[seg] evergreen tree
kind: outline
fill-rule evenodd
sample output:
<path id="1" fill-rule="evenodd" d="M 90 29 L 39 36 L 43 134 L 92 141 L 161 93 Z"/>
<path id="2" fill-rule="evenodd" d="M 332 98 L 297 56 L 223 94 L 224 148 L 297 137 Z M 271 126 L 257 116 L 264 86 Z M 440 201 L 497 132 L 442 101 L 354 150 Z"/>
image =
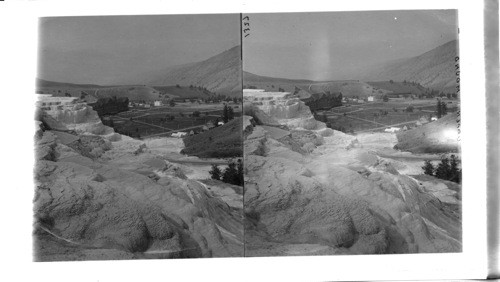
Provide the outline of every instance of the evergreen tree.
<path id="1" fill-rule="evenodd" d="M 450 176 L 449 180 L 458 183 L 460 183 L 461 179 L 461 170 L 458 168 L 459 160 L 455 155 L 451 155 L 450 158 Z"/>
<path id="2" fill-rule="evenodd" d="M 439 164 L 436 169 L 435 176 L 441 179 L 448 180 L 449 180 L 450 172 L 450 166 L 449 159 L 446 157 L 444 157 Z"/>
<path id="3" fill-rule="evenodd" d="M 232 160 L 231 162 L 229 162 L 228 166 L 224 171 L 222 177 L 222 181 L 228 183 L 237 185 L 238 179 L 237 181 L 238 175 L 237 177 L 238 172 L 236 166 L 236 162 L 235 164 Z"/>
<path id="4" fill-rule="evenodd" d="M 225 104 L 224 103 L 223 114 L 222 118 L 224 123 L 227 123 L 229 119 L 229 112 L 227 104 Z"/>
<path id="5" fill-rule="evenodd" d="M 447 114 L 447 106 L 445 102 L 441 102 L 441 112 L 443 116 Z"/>
<path id="6" fill-rule="evenodd" d="M 433 176 L 434 174 L 435 169 L 433 165 L 430 160 L 426 160 L 424 166 L 421 168 L 424 170 L 424 174 Z"/>
<path id="7" fill-rule="evenodd" d="M 244 182 L 244 170 L 243 163 L 241 159 L 238 159 L 237 166 L 237 177 L 239 184 L 236 184 L 242 186 L 243 186 Z"/>
<path id="8" fill-rule="evenodd" d="M 234 111 L 232 107 L 228 107 L 228 111 L 227 109 L 228 113 L 227 113 L 228 115 L 228 120 L 230 120 L 234 119 Z"/>
<path id="9" fill-rule="evenodd" d="M 438 119 L 442 117 L 442 110 L 441 101 L 438 100 L 437 105 L 437 117 Z"/>
<path id="10" fill-rule="evenodd" d="M 212 164 L 211 169 L 209 172 L 210 176 L 211 174 L 211 179 L 217 180 L 221 180 L 221 175 L 222 173 L 218 166 L 216 164 Z"/>

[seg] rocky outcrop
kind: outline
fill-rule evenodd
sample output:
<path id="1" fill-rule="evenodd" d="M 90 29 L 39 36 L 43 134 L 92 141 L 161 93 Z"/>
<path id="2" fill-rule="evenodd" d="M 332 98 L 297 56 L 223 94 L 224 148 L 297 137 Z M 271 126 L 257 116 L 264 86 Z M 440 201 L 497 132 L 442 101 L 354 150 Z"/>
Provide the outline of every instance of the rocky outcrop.
<path id="1" fill-rule="evenodd" d="M 254 105 L 250 102 L 244 102 L 243 107 L 244 111 L 244 115 L 253 117 L 253 121 L 254 120 L 256 124 L 261 125 L 274 126 L 279 127 L 281 124 L 275 119 L 271 117 L 265 113 L 258 107 Z"/>
<path id="2" fill-rule="evenodd" d="M 247 114 L 252 115 L 252 110 L 255 107 L 261 111 L 253 110 L 254 114 L 256 117 L 256 121 L 266 120 L 260 117 L 261 116 L 260 111 L 269 117 L 268 119 L 277 121 L 280 125 L 284 125 L 290 128 L 299 128 L 311 130 L 316 130 L 323 129 L 327 126 L 323 123 L 315 120 L 309 108 L 297 97 L 287 92 L 265 92 L 264 90 L 244 89 L 243 92 L 244 101 L 253 105 L 245 108 L 250 109 Z M 268 122 L 261 122 L 265 125 L 276 125 Z"/>
<path id="3" fill-rule="evenodd" d="M 90 134 L 102 136 L 112 141 L 117 141 L 120 137 L 120 135 L 114 132 L 113 128 L 104 125 L 96 112 L 87 104 L 75 99 L 70 102 L 59 105 L 55 107 L 42 108 L 37 111 L 36 119 L 40 121 L 49 129 L 57 131 L 72 131 L 78 134 Z"/>
<path id="4" fill-rule="evenodd" d="M 256 123 L 247 125 L 248 133 L 244 142 L 245 158 L 245 254 L 250 256 L 291 255 L 373 254 L 386 253 L 414 253 L 461 252 L 461 240 L 460 192 L 456 184 L 433 178 L 424 180 L 406 173 L 415 171 L 413 163 L 405 163 L 404 158 L 390 159 L 399 153 L 392 148 L 397 141 L 393 134 L 375 134 L 354 136 L 335 131 L 331 134 L 318 134 L 318 130 L 290 130 L 290 135 L 274 134 Z M 270 108 L 271 117 L 274 110 Z"/>
<path id="5" fill-rule="evenodd" d="M 150 150 L 144 142 L 123 135 L 111 142 L 108 138 L 111 131 L 96 119 L 97 114 L 90 107 L 80 104 L 71 104 L 49 112 L 43 111 L 41 126 L 36 138 L 36 151 L 34 213 L 35 217 L 34 233 L 35 251 L 35 261 L 116 259 L 220 257 L 243 256 L 243 231 L 241 198 L 227 193 L 221 198 L 222 189 L 217 189 L 217 182 L 208 186 L 200 181 L 188 179 L 182 166 L 164 160 L 162 153 Z M 61 131 L 45 126 L 46 119 L 68 130 Z"/>

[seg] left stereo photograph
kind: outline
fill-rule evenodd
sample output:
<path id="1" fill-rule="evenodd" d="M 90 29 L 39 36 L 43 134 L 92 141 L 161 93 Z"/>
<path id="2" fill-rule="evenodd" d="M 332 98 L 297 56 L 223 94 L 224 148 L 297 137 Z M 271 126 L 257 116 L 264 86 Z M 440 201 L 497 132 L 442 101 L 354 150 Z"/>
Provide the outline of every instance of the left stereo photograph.
<path id="1" fill-rule="evenodd" d="M 52 261 L 240 257 L 244 255 L 243 199 L 242 86 L 240 14 L 213 14 L 209 15 L 162 15 L 63 17 L 40 18 L 39 27 L 36 122 L 34 184 L 33 261 Z"/>

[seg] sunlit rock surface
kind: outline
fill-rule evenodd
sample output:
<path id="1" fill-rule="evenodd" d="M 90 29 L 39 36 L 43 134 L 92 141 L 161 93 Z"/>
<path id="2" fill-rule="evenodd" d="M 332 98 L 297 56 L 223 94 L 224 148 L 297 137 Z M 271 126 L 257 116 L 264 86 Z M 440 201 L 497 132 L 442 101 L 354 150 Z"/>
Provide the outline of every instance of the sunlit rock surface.
<path id="1" fill-rule="evenodd" d="M 265 92 L 264 90 L 244 89 L 243 94 L 244 101 L 249 102 L 271 118 L 276 120 L 279 124 L 287 126 L 291 128 L 300 128 L 312 130 L 318 130 L 326 127 L 324 123 L 315 120 L 309 108 L 297 97 L 288 92 Z"/>
<path id="2" fill-rule="evenodd" d="M 290 135 L 280 134 L 255 122 L 251 131 L 248 124 L 245 142 L 245 255 L 258 256 L 407 253 L 461 252 L 461 238 L 460 185 L 431 177 L 423 178 L 421 168 L 422 160 L 415 160 L 410 153 L 402 153 L 393 149 L 397 141 L 395 134 L 386 133 L 364 134 L 354 136 L 335 131 L 331 134 L 321 134 L 316 130 L 293 130 L 288 121 L 299 116 L 306 117 L 308 109 L 287 106 L 298 103 L 286 93 L 277 94 L 252 91 L 245 93 L 245 99 L 291 130 Z"/>
<path id="3" fill-rule="evenodd" d="M 159 139 L 142 141 L 118 135 L 111 128 L 104 126 L 92 108 L 76 101 L 71 101 L 66 104 L 44 109 L 40 107 L 38 115 L 40 120 L 36 140 L 35 194 L 34 201 L 34 259 L 39 261 L 162 258 L 224 257 L 243 256 L 242 192 L 235 187 L 215 180 L 205 183 L 201 180 L 187 178 L 194 173 L 188 165 L 175 164 L 166 160 L 166 156 L 181 156 L 178 140 Z M 109 136 L 115 136 L 110 142 Z"/>

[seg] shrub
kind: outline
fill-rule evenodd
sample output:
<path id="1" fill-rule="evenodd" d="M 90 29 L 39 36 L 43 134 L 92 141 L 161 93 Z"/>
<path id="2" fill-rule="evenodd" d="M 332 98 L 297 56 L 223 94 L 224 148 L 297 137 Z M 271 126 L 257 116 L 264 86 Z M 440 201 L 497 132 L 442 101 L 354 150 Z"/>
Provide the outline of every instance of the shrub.
<path id="1" fill-rule="evenodd" d="M 450 158 L 445 157 L 441 159 L 441 162 L 435 168 L 430 161 L 431 160 L 426 160 L 424 166 L 421 168 L 424 170 L 424 174 L 434 176 L 440 179 L 451 181 L 458 183 L 462 182 L 461 181 L 461 171 L 458 167 L 460 161 L 455 155 L 451 155 Z"/>
<path id="2" fill-rule="evenodd" d="M 217 180 L 222 180 L 223 182 L 235 185 L 242 186 L 244 181 L 243 174 L 243 164 L 240 158 L 236 163 L 234 161 L 230 161 L 227 168 L 222 172 L 216 164 L 212 164 L 212 168 L 209 172 L 212 179 Z"/>
<path id="3" fill-rule="evenodd" d="M 218 166 L 216 164 L 212 164 L 211 169 L 209 172 L 210 176 L 211 174 L 211 179 L 217 180 L 221 180 L 221 177 L 222 173 Z"/>
<path id="4" fill-rule="evenodd" d="M 434 176 L 434 173 L 435 169 L 433 165 L 430 160 L 426 160 L 423 167 L 421 168 L 424 170 L 424 174 Z"/>

